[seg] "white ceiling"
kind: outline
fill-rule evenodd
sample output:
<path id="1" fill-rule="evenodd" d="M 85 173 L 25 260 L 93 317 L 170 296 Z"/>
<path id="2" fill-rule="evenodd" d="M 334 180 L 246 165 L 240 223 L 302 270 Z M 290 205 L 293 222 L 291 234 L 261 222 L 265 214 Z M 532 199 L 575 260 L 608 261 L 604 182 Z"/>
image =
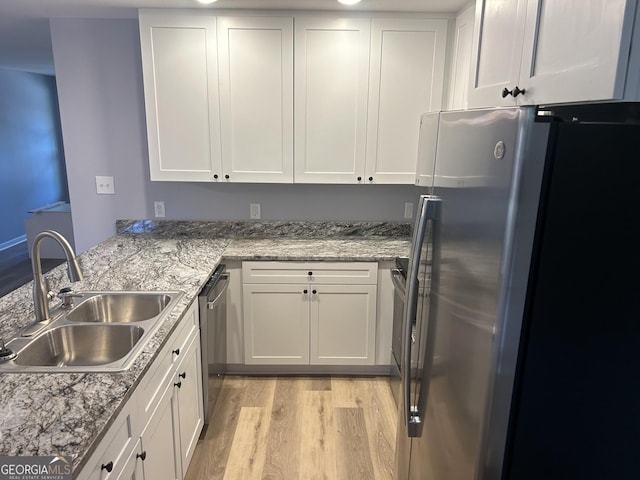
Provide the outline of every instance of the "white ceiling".
<path id="1" fill-rule="evenodd" d="M 53 74 L 53 63 L 48 18 L 61 17 L 136 18 L 138 8 L 197 8 L 214 10 L 225 9 L 267 9 L 402 12 L 452 13 L 459 11 L 474 0 L 363 0 L 356 6 L 345 6 L 334 0 L 221 0 L 205 7 L 194 0 L 0 0 L 0 67 L 11 68 L 39 73 Z"/>

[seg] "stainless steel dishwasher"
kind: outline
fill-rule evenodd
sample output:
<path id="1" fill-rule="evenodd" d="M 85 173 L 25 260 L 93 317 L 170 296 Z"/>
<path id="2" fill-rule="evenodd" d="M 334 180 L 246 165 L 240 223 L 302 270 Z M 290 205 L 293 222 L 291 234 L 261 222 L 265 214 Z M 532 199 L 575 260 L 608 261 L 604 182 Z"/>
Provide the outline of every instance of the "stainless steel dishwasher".
<path id="1" fill-rule="evenodd" d="M 205 431 L 210 419 L 221 389 L 224 374 L 226 370 L 226 294 L 229 283 L 229 275 L 226 271 L 225 265 L 219 265 L 209 279 L 201 291 L 199 299 L 202 369 L 204 404 L 204 415 Z"/>

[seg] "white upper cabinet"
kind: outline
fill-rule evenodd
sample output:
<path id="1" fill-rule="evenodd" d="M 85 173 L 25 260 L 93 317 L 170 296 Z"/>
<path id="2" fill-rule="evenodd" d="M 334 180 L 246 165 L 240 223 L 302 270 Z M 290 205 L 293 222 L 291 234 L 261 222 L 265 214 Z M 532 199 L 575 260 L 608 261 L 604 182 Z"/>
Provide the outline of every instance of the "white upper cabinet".
<path id="1" fill-rule="evenodd" d="M 476 6 L 476 26 L 473 50 L 475 60 L 469 97 L 469 107 L 543 104 L 623 99 L 636 1 L 629 0 L 565 0 L 557 2 L 538 0 L 478 0 Z"/>
<path id="2" fill-rule="evenodd" d="M 536 104 L 618 99 L 623 97 L 635 5 L 635 1 L 617 0 L 564 0 L 560 2 L 528 0 L 521 67 L 520 82 L 527 91 L 523 98 L 525 104 Z"/>
<path id="3" fill-rule="evenodd" d="M 429 187 L 433 186 L 435 164 L 436 158 L 436 150 L 440 112 L 424 113 L 420 118 L 420 129 L 418 147 L 418 159 L 415 183 L 418 186 Z"/>
<path id="4" fill-rule="evenodd" d="M 212 16 L 206 12 L 142 9 L 139 18 L 151 180 L 166 181 L 289 183 L 414 184 L 416 172 L 419 118 L 422 113 L 442 110 L 448 20 L 419 18 L 292 16 L 265 13 Z"/>
<path id="5" fill-rule="evenodd" d="M 295 182 L 302 183 L 356 183 L 359 176 L 363 182 L 365 156 L 368 89 L 370 27 L 370 19 L 350 18 L 296 17 L 295 24 Z"/>
<path id="6" fill-rule="evenodd" d="M 447 33 L 447 20 L 374 18 L 371 25 L 371 51 L 365 179 L 367 183 L 411 184 L 415 181 L 420 115 L 425 112 L 438 111 L 442 108 L 443 86 Z"/>
<path id="7" fill-rule="evenodd" d="M 216 39 L 216 27 L 215 18 L 202 16 L 188 17 L 169 14 L 141 13 L 139 17 L 150 168 L 150 180 L 173 181 L 214 181 L 214 176 L 222 175 L 220 150 Z"/>
<path id="8" fill-rule="evenodd" d="M 473 4 L 463 10 L 457 15 L 455 25 L 450 78 L 450 85 L 448 102 L 446 110 L 459 110 L 468 108 L 468 96 L 470 80 L 471 50 L 473 39 L 475 8 Z"/>
<path id="9" fill-rule="evenodd" d="M 500 94 L 505 87 L 511 89 L 518 84 L 526 6 L 524 1 L 516 0 L 477 0 L 476 7 L 476 16 L 472 54 L 472 61 L 471 86 L 468 96 L 469 107 L 510 106 L 514 105 L 514 99 L 510 96 L 503 98 Z"/>
<path id="10" fill-rule="evenodd" d="M 218 48 L 222 155 L 225 180 L 236 182 L 266 182 L 291 183 L 293 179 L 293 17 L 218 17 Z"/>

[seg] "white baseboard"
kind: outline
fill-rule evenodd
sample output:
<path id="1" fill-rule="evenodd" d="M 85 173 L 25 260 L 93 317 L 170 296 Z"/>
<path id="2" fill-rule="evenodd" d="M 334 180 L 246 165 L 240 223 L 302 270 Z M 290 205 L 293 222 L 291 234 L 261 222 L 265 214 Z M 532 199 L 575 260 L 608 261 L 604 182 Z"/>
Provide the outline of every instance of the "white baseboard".
<path id="1" fill-rule="evenodd" d="M 25 234 L 2 243 L 0 243 L 0 251 L 2 251 L 12 247 L 21 243 L 27 241 L 26 234 Z"/>

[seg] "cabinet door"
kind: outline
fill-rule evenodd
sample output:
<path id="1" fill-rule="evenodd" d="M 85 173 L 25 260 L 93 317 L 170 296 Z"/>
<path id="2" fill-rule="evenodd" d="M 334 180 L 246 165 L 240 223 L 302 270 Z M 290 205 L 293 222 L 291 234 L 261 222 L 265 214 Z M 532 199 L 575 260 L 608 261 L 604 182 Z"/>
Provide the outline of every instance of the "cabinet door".
<path id="1" fill-rule="evenodd" d="M 365 176 L 367 183 L 414 184 L 415 180 L 420 115 L 425 112 L 440 111 L 442 104 L 447 27 L 447 20 L 407 19 L 373 19 L 371 26 L 371 52 L 367 139 L 366 168 Z"/>
<path id="2" fill-rule="evenodd" d="M 309 364 L 309 286 L 300 284 L 296 285 L 270 284 L 244 284 L 243 289 L 243 308 L 244 322 L 245 364 Z"/>
<path id="3" fill-rule="evenodd" d="M 182 478 L 180 474 L 181 470 L 179 462 L 179 446 L 174 442 L 178 432 L 174 431 L 174 424 L 178 423 L 176 405 L 174 393 L 175 388 L 172 381 L 165 390 L 157 407 L 142 434 L 141 441 L 142 450 L 146 452 L 146 456 L 143 466 L 145 479 L 162 480 L 178 480 Z"/>
<path id="4" fill-rule="evenodd" d="M 119 477 L 122 471 L 128 467 L 130 454 L 137 448 L 137 442 L 141 426 L 138 421 L 136 391 L 126 404 L 102 439 L 82 470 L 76 473 L 78 480 L 113 480 Z M 112 468 L 109 473 L 103 466 L 110 464 Z"/>
<path id="5" fill-rule="evenodd" d="M 216 40 L 215 17 L 154 14 L 142 12 L 139 17 L 150 170 L 151 180 L 172 181 L 214 181 L 214 175 L 221 176 L 219 111 L 218 100 Z"/>
<path id="6" fill-rule="evenodd" d="M 117 477 L 117 480 L 142 480 L 144 479 L 142 453 L 140 440 L 138 439 L 136 446 L 127 459 L 123 469 Z"/>
<path id="7" fill-rule="evenodd" d="M 474 40 L 472 50 L 473 59 L 472 64 L 471 83 L 468 99 L 470 108 L 501 106 L 512 106 L 517 102 L 512 96 L 502 97 L 501 92 L 505 87 L 511 90 L 514 86 L 518 85 L 526 7 L 526 0 L 476 0 Z"/>
<path id="8" fill-rule="evenodd" d="M 364 183 L 364 174 L 368 89 L 370 20 L 357 18 L 328 18 L 296 17 L 295 30 L 295 183 Z"/>
<path id="9" fill-rule="evenodd" d="M 293 179 L 293 19 L 289 17 L 218 17 L 218 41 L 222 152 L 224 176 L 233 182 L 268 182 L 291 183 Z"/>
<path id="10" fill-rule="evenodd" d="M 555 2 L 538 0 L 528 0 L 526 23 L 519 86 L 526 89 L 526 94 L 521 97 L 520 104 L 532 104 L 619 99 L 623 97 L 635 2 L 624 0 L 588 0 Z"/>
<path id="11" fill-rule="evenodd" d="M 450 80 L 450 89 L 447 110 L 458 110 L 468 108 L 468 96 L 470 81 L 471 51 L 473 39 L 474 17 L 475 10 L 474 5 L 470 5 L 458 14 L 456 18 Z"/>
<path id="12" fill-rule="evenodd" d="M 376 285 L 312 285 L 311 303 L 310 364 L 337 365 L 371 365 L 375 363 Z"/>
<path id="13" fill-rule="evenodd" d="M 416 185 L 431 188 L 433 184 L 436 159 L 436 150 L 440 113 L 431 113 L 423 114 L 420 119 L 420 132 L 418 146 L 418 159 L 416 181 Z"/>
<path id="14" fill-rule="evenodd" d="M 204 421 L 202 385 L 201 364 L 201 351 L 200 336 L 196 335 L 188 348 L 177 370 L 175 382 L 176 386 L 177 406 L 178 411 L 180 448 L 182 471 L 183 477 L 186 472 L 194 452 Z"/>

